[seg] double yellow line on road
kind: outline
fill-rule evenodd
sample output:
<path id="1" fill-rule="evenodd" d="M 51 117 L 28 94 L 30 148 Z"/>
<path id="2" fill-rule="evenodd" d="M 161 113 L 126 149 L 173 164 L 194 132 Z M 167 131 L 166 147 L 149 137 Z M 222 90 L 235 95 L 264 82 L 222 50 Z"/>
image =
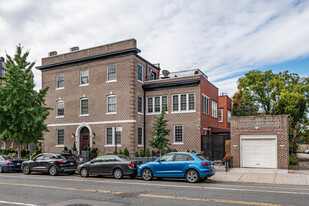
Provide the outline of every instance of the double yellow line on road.
<path id="1" fill-rule="evenodd" d="M 240 201 L 234 200 L 214 199 L 193 198 L 189 197 L 169 196 L 161 195 L 143 194 L 139 194 L 138 197 L 158 198 L 161 199 L 168 199 L 183 200 L 192 201 L 213 202 L 217 203 L 236 204 L 246 205 L 267 206 L 283 206 L 279 204 L 266 203 L 256 202 Z M 39 185 L 24 184 L 12 183 L 8 183 L 0 182 L 0 185 L 18 186 L 29 187 L 40 188 L 55 189 L 64 190 L 77 191 L 92 192 L 96 192 L 110 194 L 115 194 L 117 195 L 124 194 L 124 192 L 117 192 L 105 190 L 85 189 L 80 188 L 62 187 L 55 186 Z"/>

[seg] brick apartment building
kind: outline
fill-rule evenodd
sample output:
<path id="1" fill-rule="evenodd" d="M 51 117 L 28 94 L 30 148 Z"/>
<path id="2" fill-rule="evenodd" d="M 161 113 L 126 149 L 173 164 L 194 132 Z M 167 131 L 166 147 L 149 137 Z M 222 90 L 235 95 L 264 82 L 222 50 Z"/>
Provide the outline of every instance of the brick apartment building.
<path id="1" fill-rule="evenodd" d="M 231 100 L 226 96 L 218 96 L 218 88 L 209 82 L 206 75 L 198 69 L 182 72 L 170 73 L 162 70 L 162 76 L 159 66 L 151 63 L 139 55 L 140 51 L 137 47 L 135 38 L 124 41 L 82 50 L 77 47 L 71 48 L 69 53 L 57 55 L 57 52 L 50 52 L 48 57 L 42 59 L 42 65 L 37 68 L 42 71 L 42 88 L 49 87 L 46 97 L 47 106 L 53 108 L 46 121 L 49 131 L 44 134 L 43 150 L 46 152 L 53 151 L 61 152 L 65 146 L 71 149 L 75 140 L 78 152 L 87 146 L 98 148 L 100 153 L 108 153 L 114 151 L 116 142 L 118 150 L 127 148 L 132 156 L 136 150 L 150 148 L 148 143 L 151 137 L 152 124 L 165 106 L 169 109 L 165 117 L 168 121 L 168 127 L 171 131 L 169 138 L 172 147 L 180 151 L 192 150 L 201 151 L 201 135 L 214 133 L 229 132 L 231 108 Z"/>

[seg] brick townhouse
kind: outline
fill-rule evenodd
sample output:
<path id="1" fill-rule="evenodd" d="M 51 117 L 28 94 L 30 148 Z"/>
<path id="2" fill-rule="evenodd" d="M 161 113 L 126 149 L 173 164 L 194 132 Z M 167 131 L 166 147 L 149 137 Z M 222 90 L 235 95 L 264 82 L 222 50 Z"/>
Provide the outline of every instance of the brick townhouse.
<path id="1" fill-rule="evenodd" d="M 44 134 L 43 150 L 47 152 L 52 151 L 62 151 L 65 145 L 71 149 L 75 140 L 78 152 L 87 146 L 98 148 L 100 153 L 108 153 L 114 151 L 116 145 L 118 149 L 127 148 L 132 156 L 136 151 L 150 147 L 148 142 L 152 137 L 151 132 L 155 119 L 166 105 L 168 109 L 165 117 L 168 121 L 168 127 L 171 131 L 169 138 L 172 147 L 179 151 L 194 150 L 201 151 L 201 135 L 214 133 L 229 132 L 231 103 L 228 97 L 219 97 L 217 88 L 209 82 L 207 76 L 198 69 L 183 72 L 171 73 L 161 70 L 157 64 L 153 64 L 139 55 L 140 51 L 137 47 L 135 38 L 123 41 L 87 49 L 81 50 L 76 47 L 71 48 L 69 53 L 57 55 L 57 52 L 50 52 L 48 57 L 42 59 L 42 65 L 37 68 L 42 71 L 42 88 L 49 87 L 46 97 L 47 106 L 53 108 L 46 121 L 49 131 Z"/>

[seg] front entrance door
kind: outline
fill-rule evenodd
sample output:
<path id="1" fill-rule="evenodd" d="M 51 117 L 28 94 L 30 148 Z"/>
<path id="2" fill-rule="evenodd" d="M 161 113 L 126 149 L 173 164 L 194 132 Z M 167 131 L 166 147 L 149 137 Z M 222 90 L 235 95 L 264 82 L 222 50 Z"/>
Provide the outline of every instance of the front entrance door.
<path id="1" fill-rule="evenodd" d="M 89 131 L 87 127 L 85 127 L 81 130 L 80 135 L 80 151 L 83 151 L 85 146 L 89 147 L 88 146 L 89 142 Z"/>

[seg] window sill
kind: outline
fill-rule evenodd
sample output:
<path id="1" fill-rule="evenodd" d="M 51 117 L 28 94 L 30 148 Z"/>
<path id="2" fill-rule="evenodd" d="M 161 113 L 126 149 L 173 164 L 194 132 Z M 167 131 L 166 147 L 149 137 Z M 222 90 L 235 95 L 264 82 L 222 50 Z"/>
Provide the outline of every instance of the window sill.
<path id="1" fill-rule="evenodd" d="M 80 87 L 89 86 L 89 84 L 82 84 L 80 85 L 78 86 Z"/>
<path id="2" fill-rule="evenodd" d="M 64 118 L 64 116 L 57 116 L 54 118 Z"/>
<path id="3" fill-rule="evenodd" d="M 60 87 L 62 88 L 57 88 L 54 90 L 64 90 L 64 87 Z"/>
<path id="4" fill-rule="evenodd" d="M 148 113 L 145 115 L 161 115 L 161 112 L 158 113 L 158 112 L 154 113 Z M 168 112 L 165 112 L 165 114 L 168 114 Z"/>
<path id="5" fill-rule="evenodd" d="M 89 114 L 83 114 L 78 116 L 82 117 L 85 116 L 89 116 Z"/>
<path id="6" fill-rule="evenodd" d="M 106 83 L 110 83 L 117 82 L 117 80 L 110 80 L 106 81 Z"/>
<path id="7" fill-rule="evenodd" d="M 56 145 L 55 147 L 57 148 L 61 148 L 65 146 L 63 145 Z"/>
<path id="8" fill-rule="evenodd" d="M 138 145 L 138 147 L 144 147 L 144 145 Z"/>
<path id="9" fill-rule="evenodd" d="M 103 147 L 108 147 L 113 148 L 116 146 L 114 145 L 106 145 Z M 121 147 L 121 145 L 117 145 L 117 148 Z"/>
<path id="10" fill-rule="evenodd" d="M 173 145 L 184 145 L 184 143 L 173 143 Z"/>
<path id="11" fill-rule="evenodd" d="M 197 110 L 194 110 L 190 111 L 174 111 L 170 112 L 173 114 L 176 113 L 174 114 L 185 113 L 195 113 L 196 111 Z"/>
<path id="12" fill-rule="evenodd" d="M 110 112 L 106 113 L 106 115 L 114 115 L 118 113 L 116 112 Z"/>
<path id="13" fill-rule="evenodd" d="M 224 121 L 219 121 L 217 122 L 222 123 Z"/>
<path id="14" fill-rule="evenodd" d="M 139 115 L 143 115 L 143 113 L 138 112 Z"/>
<path id="15" fill-rule="evenodd" d="M 140 80 L 138 80 L 138 82 L 144 84 L 144 82 Z"/>

